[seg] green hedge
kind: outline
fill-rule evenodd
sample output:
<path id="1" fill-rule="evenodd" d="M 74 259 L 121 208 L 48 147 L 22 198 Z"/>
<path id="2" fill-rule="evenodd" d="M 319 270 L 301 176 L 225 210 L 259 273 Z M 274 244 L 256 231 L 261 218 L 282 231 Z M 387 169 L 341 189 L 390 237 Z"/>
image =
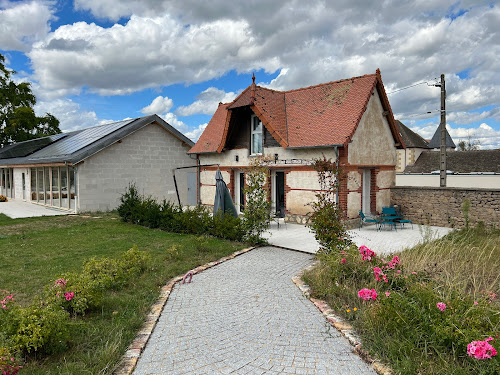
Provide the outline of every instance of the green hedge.
<path id="1" fill-rule="evenodd" d="M 240 218 L 227 214 L 228 213 L 212 215 L 206 207 L 202 206 L 191 208 L 183 208 L 170 202 L 165 200 L 159 203 L 150 197 L 145 197 L 140 195 L 135 185 L 131 184 L 120 199 L 121 203 L 117 210 L 120 216 L 124 222 L 128 222 L 151 228 L 159 228 L 165 231 L 177 233 L 204 235 L 209 235 L 220 238 L 235 241 L 242 241 L 246 234 Z"/>

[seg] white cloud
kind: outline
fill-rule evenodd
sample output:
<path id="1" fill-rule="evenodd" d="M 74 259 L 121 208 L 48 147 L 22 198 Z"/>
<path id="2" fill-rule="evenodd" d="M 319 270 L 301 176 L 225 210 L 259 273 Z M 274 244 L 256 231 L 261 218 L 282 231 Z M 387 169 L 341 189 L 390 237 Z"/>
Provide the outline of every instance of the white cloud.
<path id="1" fill-rule="evenodd" d="M 125 26 L 117 24 L 109 28 L 83 22 L 62 26 L 49 35 L 44 42 L 36 43 L 29 54 L 35 71 L 34 76 L 45 89 L 58 90 L 87 87 L 89 91 L 105 95 L 116 95 L 129 93 L 150 87 L 156 87 L 181 82 L 199 82 L 218 77 L 232 69 L 248 71 L 251 67 L 269 67 L 268 59 L 259 55 L 262 61 L 258 62 L 246 58 L 242 52 L 256 44 L 246 22 L 242 20 L 223 20 L 193 25 L 185 25 L 168 15 L 152 18 L 133 16 Z"/>
<path id="2" fill-rule="evenodd" d="M 52 3 L 47 1 L 23 1 L 19 2 L 2 0 L 0 3 L 0 49 L 7 50 L 29 51 L 32 43 L 45 37 L 50 30 L 49 21 L 54 19 L 53 12 Z"/>
<path id="3" fill-rule="evenodd" d="M 167 97 L 158 96 L 153 100 L 151 104 L 141 109 L 141 112 L 145 114 L 153 114 L 164 113 L 169 112 L 173 105 L 173 100 Z"/>
<path id="4" fill-rule="evenodd" d="M 69 99 L 55 99 L 57 100 L 46 101 L 39 101 L 34 108 L 37 115 L 42 116 L 46 113 L 50 113 L 56 117 L 60 122 L 59 128 L 64 132 L 72 131 L 99 125 L 108 122 L 112 122 L 109 120 L 99 119 L 95 112 L 91 111 L 82 110 L 79 104 Z"/>
<path id="5" fill-rule="evenodd" d="M 198 126 L 198 127 L 189 131 L 185 133 L 186 136 L 195 142 L 196 142 L 203 132 L 208 124 L 209 123 L 205 123 Z"/>
<path id="6" fill-rule="evenodd" d="M 462 140 L 466 141 L 470 138 L 475 141 L 479 141 L 481 149 L 494 149 L 499 148 L 500 142 L 500 131 L 498 131 L 486 123 L 482 123 L 477 127 L 471 127 L 467 128 L 463 127 L 454 127 L 447 123 L 447 129 L 454 142 L 456 145 Z M 425 139 L 431 139 L 438 128 L 439 124 L 437 123 L 429 123 L 421 125 L 411 125 L 405 124 L 413 131 L 419 134 Z"/>
<path id="7" fill-rule="evenodd" d="M 210 87 L 195 97 L 197 100 L 191 104 L 187 106 L 181 106 L 176 109 L 175 113 L 180 116 L 188 116 L 196 114 L 207 114 L 212 115 L 216 110 L 220 102 L 225 103 L 230 102 L 234 100 L 237 94 L 233 92 L 229 92 L 227 93 L 223 90 L 218 89 L 214 87 Z"/>

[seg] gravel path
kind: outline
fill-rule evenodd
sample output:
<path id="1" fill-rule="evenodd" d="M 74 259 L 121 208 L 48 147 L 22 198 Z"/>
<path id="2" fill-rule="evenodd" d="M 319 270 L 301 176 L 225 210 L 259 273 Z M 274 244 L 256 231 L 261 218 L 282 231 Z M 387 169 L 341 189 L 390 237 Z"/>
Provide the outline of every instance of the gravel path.
<path id="1" fill-rule="evenodd" d="M 270 247 L 257 249 L 194 276 L 191 284 L 177 284 L 172 291 L 158 323 L 134 371 L 134 375 L 158 374 L 376 374 L 373 370 L 352 352 L 351 346 L 336 330 L 327 323 L 319 311 L 301 293 L 290 279 L 313 261 L 311 255 Z"/>

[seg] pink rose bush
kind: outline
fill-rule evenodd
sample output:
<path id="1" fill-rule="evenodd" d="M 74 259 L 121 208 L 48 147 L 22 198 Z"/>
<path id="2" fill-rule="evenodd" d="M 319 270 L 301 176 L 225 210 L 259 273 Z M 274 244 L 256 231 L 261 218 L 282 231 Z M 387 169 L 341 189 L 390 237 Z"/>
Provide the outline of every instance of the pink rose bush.
<path id="1" fill-rule="evenodd" d="M 9 306 L 12 302 L 15 302 L 15 298 L 14 298 L 13 294 L 12 294 L 6 290 L 0 290 L 1 293 L 7 295 L 2 299 L 4 300 L 0 300 L 0 308 L 4 310 L 8 310 Z"/>
<path id="2" fill-rule="evenodd" d="M 440 302 L 436 304 L 438 309 L 443 312 L 446 308 L 446 304 L 442 302 Z"/>
<path id="3" fill-rule="evenodd" d="M 65 291 L 64 296 L 67 301 L 71 301 L 71 298 L 72 300 L 74 296 L 74 292 L 66 292 Z"/>
<path id="4" fill-rule="evenodd" d="M 359 247 L 359 251 L 362 256 L 362 259 L 365 260 L 370 261 L 377 255 L 367 247 L 363 245 L 364 246 Z"/>
<path id="5" fill-rule="evenodd" d="M 473 341 L 467 345 L 467 353 L 469 356 L 480 360 L 485 359 L 490 359 L 497 354 L 496 349 L 488 342 L 494 339 L 490 337 L 483 341 Z"/>
<path id="6" fill-rule="evenodd" d="M 376 300 L 378 295 L 375 289 L 367 289 L 365 288 L 358 291 L 358 297 L 366 301 L 371 300 Z"/>

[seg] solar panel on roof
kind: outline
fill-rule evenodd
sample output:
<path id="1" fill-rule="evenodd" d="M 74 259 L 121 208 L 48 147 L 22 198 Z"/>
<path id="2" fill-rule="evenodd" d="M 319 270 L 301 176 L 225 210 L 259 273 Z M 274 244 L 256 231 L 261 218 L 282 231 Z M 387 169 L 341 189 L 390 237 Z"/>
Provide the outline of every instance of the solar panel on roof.
<path id="1" fill-rule="evenodd" d="M 85 129 L 75 135 L 61 141 L 37 153 L 35 157 L 30 158 L 31 160 L 49 158 L 54 158 L 74 153 L 121 128 L 135 120 L 133 119 L 132 119 L 122 121 Z"/>
<path id="2" fill-rule="evenodd" d="M 4 150 L 0 149 L 0 158 L 3 159 L 11 158 L 24 157 L 29 155 L 45 147 L 66 136 L 66 134 L 62 133 L 46 137 L 39 138 L 14 144 L 10 145 Z"/>

